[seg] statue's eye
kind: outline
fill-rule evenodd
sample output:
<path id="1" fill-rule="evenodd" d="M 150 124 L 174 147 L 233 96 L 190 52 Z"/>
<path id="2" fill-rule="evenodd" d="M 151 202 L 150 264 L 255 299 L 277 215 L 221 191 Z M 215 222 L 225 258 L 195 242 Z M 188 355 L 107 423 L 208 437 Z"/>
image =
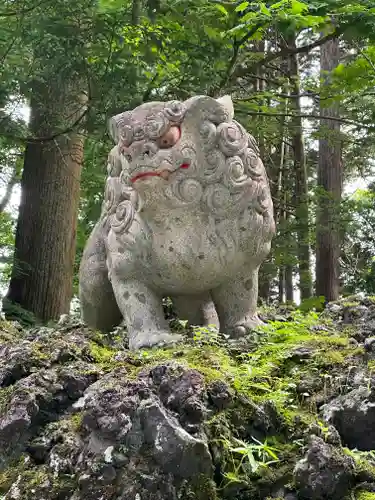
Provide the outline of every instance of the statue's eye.
<path id="1" fill-rule="evenodd" d="M 181 136 L 181 132 L 180 127 L 176 126 L 172 126 L 163 136 L 159 138 L 158 143 L 159 147 L 163 149 L 172 147 L 177 143 Z"/>

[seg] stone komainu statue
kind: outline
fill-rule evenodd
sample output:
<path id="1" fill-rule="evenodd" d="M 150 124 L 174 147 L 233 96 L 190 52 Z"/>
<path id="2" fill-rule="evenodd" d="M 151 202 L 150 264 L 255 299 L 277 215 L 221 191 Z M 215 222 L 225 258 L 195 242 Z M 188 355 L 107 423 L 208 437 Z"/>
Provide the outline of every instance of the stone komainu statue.
<path id="1" fill-rule="evenodd" d="M 217 100 L 206 96 L 195 96 L 183 102 L 150 102 L 116 116 L 110 120 L 110 133 L 116 144 L 109 154 L 105 196 L 101 216 L 86 245 L 80 267 L 80 296 L 83 319 L 91 327 L 107 332 L 125 319 L 128 328 L 130 349 L 172 343 L 179 337 L 171 333 L 163 314 L 162 297 L 171 297 L 179 316 L 194 325 L 219 324 L 222 332 L 238 337 L 259 323 L 256 313 L 259 266 L 269 252 L 274 230 L 273 208 L 267 176 L 255 141 L 233 117 L 233 105 L 229 95 Z"/>

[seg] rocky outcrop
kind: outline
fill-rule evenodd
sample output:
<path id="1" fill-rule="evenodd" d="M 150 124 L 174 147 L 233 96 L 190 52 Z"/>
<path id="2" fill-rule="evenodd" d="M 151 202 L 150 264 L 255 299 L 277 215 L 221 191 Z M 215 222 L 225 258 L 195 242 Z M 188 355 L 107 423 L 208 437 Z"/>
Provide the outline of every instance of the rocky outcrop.
<path id="1" fill-rule="evenodd" d="M 353 479 L 355 467 L 354 461 L 351 457 L 343 455 L 338 449 L 326 443 L 319 437 L 313 436 L 309 444 L 305 457 L 297 463 L 294 472 L 295 483 L 299 492 L 299 498 L 307 500 L 341 500 L 345 498 L 349 491 Z"/>
<path id="2" fill-rule="evenodd" d="M 347 394 L 336 398 L 322 408 L 324 419 L 334 425 L 338 431 L 342 439 L 344 444 L 350 448 L 366 451 L 375 450 L 375 397 L 374 388 L 369 388 L 365 386 L 361 386 Z"/>
<path id="3" fill-rule="evenodd" d="M 272 500 L 335 500 L 360 497 L 358 492 L 372 492 L 375 488 L 375 463 L 371 454 L 364 451 L 375 448 L 371 364 L 362 323 L 358 317 L 348 330 L 342 314 L 346 306 L 338 304 L 334 324 L 314 314 L 302 318 L 290 311 L 284 317 L 279 311 L 263 317 L 274 321 L 256 338 L 242 339 L 235 343 L 218 334 L 210 336 L 197 331 L 178 346 L 134 353 L 128 350 L 120 329 L 105 337 L 68 318 L 51 328 L 24 329 L 15 323 L 0 322 L 0 500 L 7 500 L 179 500 Z"/>

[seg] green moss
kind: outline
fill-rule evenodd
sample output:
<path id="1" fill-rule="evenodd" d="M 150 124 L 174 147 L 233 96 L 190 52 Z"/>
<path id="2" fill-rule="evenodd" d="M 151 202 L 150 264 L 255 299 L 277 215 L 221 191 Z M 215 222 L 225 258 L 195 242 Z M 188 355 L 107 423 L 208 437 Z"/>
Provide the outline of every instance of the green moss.
<path id="1" fill-rule="evenodd" d="M 49 482 L 49 475 L 46 470 L 42 469 L 31 469 L 24 472 L 23 477 L 24 481 L 27 482 L 29 487 L 32 488 L 40 485 L 46 482 Z"/>
<path id="2" fill-rule="evenodd" d="M 22 500 L 32 500 L 36 498 L 68 498 L 73 491 L 76 485 L 73 476 L 62 474 L 58 476 L 54 476 L 47 468 L 46 466 L 41 466 L 41 467 L 22 470 L 21 480 L 17 487 L 20 489 Z M 19 477 L 15 476 L 12 482 Z"/>
<path id="3" fill-rule="evenodd" d="M 106 363 L 111 362 L 115 353 L 116 352 L 112 349 L 108 347 L 102 346 L 91 340 L 90 345 L 90 353 L 96 363 Z"/>
<path id="4" fill-rule="evenodd" d="M 341 303 L 342 306 L 347 308 L 356 307 L 360 304 L 359 303 L 358 301 L 352 301 L 348 300 Z"/>
<path id="5" fill-rule="evenodd" d="M 6 493 L 10 488 L 12 484 L 16 481 L 18 476 L 24 472 L 26 465 L 25 457 L 21 456 L 18 460 L 10 464 L 8 468 L 0 472 L 0 493 Z"/>
<path id="6" fill-rule="evenodd" d="M 182 489 L 181 496 L 185 500 L 218 500 L 217 491 L 216 486 L 213 480 L 202 474 L 185 484 Z"/>
<path id="7" fill-rule="evenodd" d="M 357 476 L 362 476 L 364 475 L 368 478 L 375 482 L 375 465 L 374 458 L 371 452 L 364 452 L 351 450 L 348 448 L 343 448 L 343 452 L 347 455 L 353 458 L 355 465 L 355 472 Z"/>
<path id="8" fill-rule="evenodd" d="M 207 383 L 217 380 L 224 380 L 234 389 L 257 403 L 272 402 L 284 420 L 292 425 L 296 416 L 310 424 L 315 418 L 307 409 L 302 409 L 293 392 L 296 385 L 312 368 L 317 369 L 322 366 L 334 366 L 349 363 L 352 356 L 362 353 L 362 349 L 355 349 L 348 343 L 348 336 L 335 330 L 326 319 L 323 325 L 320 315 L 313 311 L 306 315 L 297 310 L 291 313 L 292 321 L 275 321 L 260 329 L 260 340 L 256 349 L 238 356 L 233 356 L 225 345 L 207 329 L 206 340 L 202 341 L 203 335 L 198 336 L 186 345 L 159 349 L 143 350 L 136 355 L 141 365 L 135 372 L 168 361 L 174 360 L 185 366 L 196 369 L 203 374 Z M 292 355 L 299 347 L 307 347 L 311 352 L 311 356 L 301 364 L 297 356 Z"/>
<path id="9" fill-rule="evenodd" d="M 358 491 L 356 494 L 355 499 L 358 500 L 375 500 L 375 493 L 371 492 L 363 491 Z"/>
<path id="10" fill-rule="evenodd" d="M 215 380 L 222 379 L 224 374 L 228 374 L 229 377 L 234 375 L 237 367 L 235 361 L 230 356 L 225 348 L 213 345 L 206 345 L 204 346 L 191 344 L 193 345 L 183 346 L 178 349 L 172 347 L 148 351 L 143 351 L 142 356 L 143 365 L 142 370 L 146 366 L 153 366 L 166 361 L 176 360 L 181 364 L 199 371 L 204 375 L 207 382 L 211 382 Z M 178 355 L 176 357 L 176 350 Z"/>
<path id="11" fill-rule="evenodd" d="M 316 421 L 314 407 L 307 404 L 306 398 L 297 395 L 295 389 L 297 384 L 313 374 L 318 378 L 321 368 L 328 368 L 332 379 L 331 368 L 337 366 L 340 370 L 344 364 L 349 365 L 353 356 L 362 354 L 362 349 L 353 349 L 346 332 L 337 331 L 330 320 L 313 311 L 307 314 L 297 310 L 287 314 L 291 321 L 273 321 L 259 329 L 259 339 L 255 348 L 249 342 L 249 351 L 244 350 L 239 356 L 228 350 L 228 345 L 211 328 L 201 328 L 183 345 L 145 350 L 134 353 L 128 353 L 122 357 L 123 361 L 114 361 L 114 355 L 119 351 L 110 347 L 101 333 L 90 339 L 89 356 L 107 372 L 119 367 L 127 369 L 129 379 L 135 378 L 141 370 L 166 362 L 175 361 L 189 368 L 195 369 L 202 373 L 207 384 L 217 380 L 224 380 L 238 393 L 259 404 L 272 402 L 284 423 L 289 426 L 294 426 L 297 418 L 304 427 Z M 306 359 L 299 359 L 297 350 L 301 347 L 307 348 L 310 353 Z"/>
<path id="12" fill-rule="evenodd" d="M 70 419 L 71 425 L 72 423 L 72 427 L 75 431 L 79 431 L 82 425 L 83 412 L 79 412 L 74 414 L 73 414 Z"/>
<path id="13" fill-rule="evenodd" d="M 106 372 L 110 372 L 118 367 L 126 366 L 126 363 L 118 361 L 113 358 L 118 351 L 108 346 L 100 345 L 93 341 L 89 341 L 89 355 L 95 363 L 99 365 L 102 370 Z"/>
<path id="14" fill-rule="evenodd" d="M 22 337 L 22 333 L 18 329 L 14 327 L 12 323 L 8 321 L 0 319 L 0 342 L 2 342 L 8 344 L 16 344 L 20 337 Z"/>
<path id="15" fill-rule="evenodd" d="M 32 345 L 32 353 L 33 357 L 37 360 L 46 360 L 50 359 L 50 352 L 48 352 L 48 347 L 39 342 L 33 342 Z"/>
<path id="16" fill-rule="evenodd" d="M 366 473 L 367 476 L 371 477 L 372 480 L 375 481 L 375 466 L 368 461 L 364 459 L 360 459 L 356 460 L 356 472 L 357 474 Z"/>
<path id="17" fill-rule="evenodd" d="M 14 468 L 9 468 L 4 471 L 0 473 L 0 493 L 5 493 L 8 491 L 12 484 L 16 479 L 19 472 Z"/>
<path id="18" fill-rule="evenodd" d="M 12 394 L 14 390 L 13 386 L 11 386 L 4 388 L 0 389 L 0 414 L 3 413 L 10 400 Z"/>
<path id="19" fill-rule="evenodd" d="M 315 355 L 315 359 L 318 366 L 323 367 L 327 367 L 335 365 L 340 365 L 350 363 L 351 359 L 355 356 L 364 354 L 364 349 L 361 347 L 352 348 L 344 346 L 346 349 L 329 349 L 327 350 L 323 349 Z"/>

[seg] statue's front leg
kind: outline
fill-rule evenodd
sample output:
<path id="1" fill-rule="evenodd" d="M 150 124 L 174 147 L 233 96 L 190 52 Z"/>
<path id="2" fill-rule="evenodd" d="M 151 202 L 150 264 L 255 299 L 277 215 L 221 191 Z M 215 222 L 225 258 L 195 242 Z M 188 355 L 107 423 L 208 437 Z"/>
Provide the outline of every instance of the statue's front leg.
<path id="1" fill-rule="evenodd" d="M 162 303 L 162 298 L 153 290 L 138 280 L 125 280 L 112 275 L 112 285 L 118 305 L 124 317 L 128 329 L 129 339 L 129 349 L 135 350 L 145 347 L 150 347 L 166 345 L 176 343 L 182 339 L 181 335 L 171 333 L 168 323 L 165 318 Z"/>
<path id="2" fill-rule="evenodd" d="M 244 336 L 248 330 L 263 324 L 257 315 L 258 279 L 258 267 L 240 275 L 210 292 L 212 295 L 220 321 L 220 331 L 235 338 Z"/>

